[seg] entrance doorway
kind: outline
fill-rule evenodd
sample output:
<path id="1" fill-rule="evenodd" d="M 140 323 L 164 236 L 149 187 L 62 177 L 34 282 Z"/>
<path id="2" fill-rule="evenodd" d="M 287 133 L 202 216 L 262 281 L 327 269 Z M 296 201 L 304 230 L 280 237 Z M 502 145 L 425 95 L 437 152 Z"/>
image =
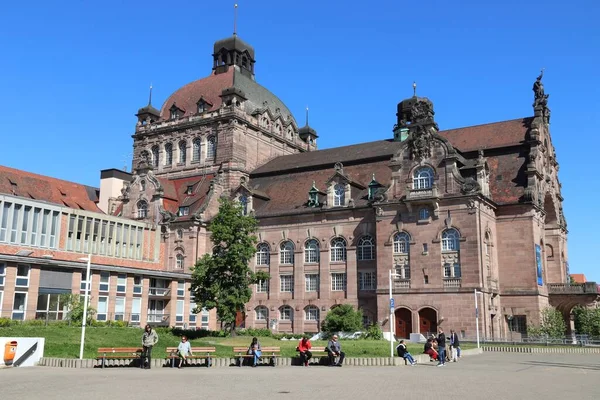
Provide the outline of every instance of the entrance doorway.
<path id="1" fill-rule="evenodd" d="M 407 308 L 398 308 L 395 312 L 395 322 L 396 320 L 395 329 L 395 333 L 396 337 L 400 338 L 409 339 L 412 332 L 412 312 Z"/>
<path id="2" fill-rule="evenodd" d="M 235 324 L 236 328 L 245 328 L 245 318 L 246 320 L 245 312 L 241 311 L 238 311 L 236 314 L 236 319 Z"/>
<path id="3" fill-rule="evenodd" d="M 429 308 L 424 308 L 419 311 L 419 327 L 420 333 L 426 336 L 431 333 L 436 334 L 437 330 L 437 313 L 435 309 Z"/>

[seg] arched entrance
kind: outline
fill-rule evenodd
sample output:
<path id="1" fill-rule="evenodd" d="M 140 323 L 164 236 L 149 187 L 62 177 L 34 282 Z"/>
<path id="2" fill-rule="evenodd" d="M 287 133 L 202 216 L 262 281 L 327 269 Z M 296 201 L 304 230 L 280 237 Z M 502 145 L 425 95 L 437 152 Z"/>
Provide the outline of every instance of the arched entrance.
<path id="1" fill-rule="evenodd" d="M 421 334 L 426 335 L 429 333 L 437 333 L 437 311 L 431 308 L 427 307 L 419 310 L 419 330 Z"/>
<path id="2" fill-rule="evenodd" d="M 407 308 L 398 308 L 395 312 L 395 337 L 409 339 L 412 332 L 412 312 Z"/>

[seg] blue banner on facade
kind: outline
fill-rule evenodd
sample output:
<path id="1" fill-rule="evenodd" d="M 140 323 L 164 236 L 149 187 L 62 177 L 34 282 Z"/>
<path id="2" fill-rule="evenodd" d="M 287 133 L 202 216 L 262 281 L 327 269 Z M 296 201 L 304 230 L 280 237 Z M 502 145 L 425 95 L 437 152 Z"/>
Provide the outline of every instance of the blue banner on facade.
<path id="1" fill-rule="evenodd" d="M 536 260 L 536 265 L 537 283 L 539 286 L 543 286 L 542 267 L 542 261 L 541 246 L 536 244 L 535 246 Z"/>

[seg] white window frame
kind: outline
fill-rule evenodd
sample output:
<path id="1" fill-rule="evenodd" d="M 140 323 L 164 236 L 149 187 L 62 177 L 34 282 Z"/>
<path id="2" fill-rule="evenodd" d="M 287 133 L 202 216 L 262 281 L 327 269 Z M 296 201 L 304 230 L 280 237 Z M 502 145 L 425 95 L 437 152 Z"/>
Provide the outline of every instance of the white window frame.
<path id="1" fill-rule="evenodd" d="M 190 301 L 189 306 L 189 312 L 188 321 L 190 325 L 195 326 L 196 326 L 197 320 L 197 314 L 193 312 L 196 306 L 196 304 L 194 301 Z"/>
<path id="2" fill-rule="evenodd" d="M 281 274 L 280 277 L 280 292 L 283 293 L 293 293 L 294 291 L 294 276 L 291 274 Z"/>
<path id="3" fill-rule="evenodd" d="M 270 246 L 266 243 L 262 242 L 264 243 L 260 243 L 257 245 L 256 260 L 256 265 L 269 265 L 270 263 Z"/>
<path id="4" fill-rule="evenodd" d="M 269 313 L 268 307 L 260 305 L 262 306 L 257 306 L 255 309 L 255 320 L 260 321 L 268 321 L 268 317 Z"/>
<path id="5" fill-rule="evenodd" d="M 269 291 L 269 280 L 259 280 L 257 284 L 256 285 L 256 293 L 268 293 Z"/>
<path id="6" fill-rule="evenodd" d="M 343 273 L 331 273 L 331 291 L 346 291 L 347 287 L 347 276 L 345 272 Z"/>
<path id="7" fill-rule="evenodd" d="M 414 171 L 413 178 L 413 189 L 418 190 L 431 189 L 433 185 L 434 172 L 431 167 L 426 166 L 418 168 Z"/>
<path id="8" fill-rule="evenodd" d="M 176 301 L 176 316 L 175 320 L 176 324 L 183 324 L 184 320 L 185 310 L 185 300 L 180 299 Z"/>
<path id="9" fill-rule="evenodd" d="M 148 203 L 144 200 L 139 200 L 137 204 L 137 214 L 138 218 L 142 219 L 148 217 Z"/>
<path id="10" fill-rule="evenodd" d="M 0 286 L 4 286 L 6 274 L 6 263 L 2 262 L 0 262 Z M 1 301 L 0 304 L 0 310 L 2 306 L 2 305 Z"/>
<path id="11" fill-rule="evenodd" d="M 3 303 L 3 294 L 4 294 L 3 290 L 0 290 L 0 317 L 2 317 Z"/>
<path id="12" fill-rule="evenodd" d="M 28 292 L 15 291 L 13 294 L 13 298 L 11 314 L 11 319 L 15 320 L 19 320 L 23 321 L 26 320 L 27 312 L 28 296 Z M 23 309 L 15 309 L 15 296 L 18 294 L 24 294 L 25 296 L 24 304 L 23 305 Z M 14 313 L 15 315 L 15 311 L 17 314 L 21 314 L 23 315 L 21 319 L 15 318 Z"/>
<path id="13" fill-rule="evenodd" d="M 180 297 L 185 297 L 186 283 L 185 281 L 177 281 L 177 296 Z"/>
<path id="14" fill-rule="evenodd" d="M 201 329 L 209 330 L 210 318 L 210 313 L 206 309 L 202 309 L 201 314 L 200 312 L 201 318 Z"/>
<path id="15" fill-rule="evenodd" d="M 402 265 L 396 265 L 395 268 L 396 273 L 399 277 L 400 279 L 405 280 L 409 280 L 411 279 L 411 275 L 410 264 L 406 263 Z"/>
<path id="16" fill-rule="evenodd" d="M 201 160 L 202 143 L 200 138 L 197 138 L 192 141 L 192 162 L 200 162 Z"/>
<path id="17" fill-rule="evenodd" d="M 177 254 L 176 255 L 176 263 L 175 267 L 178 269 L 182 269 L 184 268 L 185 258 L 183 254 L 179 253 Z"/>
<path id="18" fill-rule="evenodd" d="M 126 300 L 126 296 L 116 296 L 115 299 L 115 307 L 114 318 L 112 318 L 116 321 L 125 321 Z M 121 301 L 122 303 L 122 310 L 118 310 L 119 304 Z"/>
<path id="19" fill-rule="evenodd" d="M 105 271 L 101 271 L 99 275 L 100 275 L 99 288 L 99 292 L 109 292 L 110 290 L 110 284 L 111 276 L 110 272 Z M 108 276 L 108 279 L 105 281 L 103 281 L 104 276 L 105 277 Z M 106 289 L 103 289 L 103 285 L 106 285 Z"/>
<path id="20" fill-rule="evenodd" d="M 344 206 L 345 204 L 346 185 L 342 183 L 338 183 L 334 185 L 333 192 L 333 206 Z"/>
<path id="21" fill-rule="evenodd" d="M 309 273 L 305 274 L 305 291 L 308 292 L 318 292 L 319 290 L 319 274 L 317 273 Z"/>
<path id="22" fill-rule="evenodd" d="M 143 277 L 138 275 L 135 275 L 134 277 L 133 288 L 133 294 L 142 294 L 143 290 Z M 136 278 L 140 279 L 139 280 L 139 284 L 135 284 Z"/>
<path id="23" fill-rule="evenodd" d="M 17 264 L 16 272 L 15 287 L 21 287 L 28 288 L 30 283 L 31 267 L 30 265 L 26 264 Z M 27 268 L 27 276 L 19 275 L 19 268 Z M 23 284 L 23 280 L 25 280 L 25 284 Z M 18 281 L 21 280 L 21 282 Z"/>
<path id="24" fill-rule="evenodd" d="M 96 320 L 99 321 L 107 321 L 109 312 L 108 313 L 109 307 L 109 297 L 110 296 L 107 295 L 103 296 L 98 296 L 96 312 Z M 105 301 L 106 306 L 104 312 L 101 312 L 100 307 L 101 299 L 106 299 L 106 303 Z"/>
<path id="25" fill-rule="evenodd" d="M 241 207 L 241 212 L 243 216 L 247 216 L 248 214 L 249 197 L 244 194 L 243 194 L 238 197 L 238 201 Z"/>
<path id="26" fill-rule="evenodd" d="M 460 262 L 459 262 L 451 264 L 452 263 L 445 263 L 442 265 L 443 271 L 443 277 L 446 279 L 461 279 L 462 277 L 462 268 Z"/>
<path id="27" fill-rule="evenodd" d="M 131 312 L 129 320 L 132 322 L 136 323 L 140 323 L 141 322 L 142 298 L 140 297 L 135 297 L 130 301 L 132 301 L 132 305 Z M 136 305 L 139 304 L 139 307 Z"/>
<path id="28" fill-rule="evenodd" d="M 280 307 L 279 312 L 279 320 L 282 321 L 290 321 L 290 323 L 293 319 L 293 310 L 291 306 L 287 305 Z"/>
<path id="29" fill-rule="evenodd" d="M 90 277 L 89 281 L 86 281 L 87 277 L 87 270 L 83 269 L 81 272 L 80 290 L 82 291 L 86 291 L 86 283 L 87 285 L 87 290 L 91 292 L 91 283 L 93 278 L 93 274 L 90 270 Z"/>
<path id="30" fill-rule="evenodd" d="M 287 265 L 294 265 L 294 246 L 292 242 L 288 240 L 283 242 L 280 245 L 280 264 Z"/>
<path id="31" fill-rule="evenodd" d="M 117 276 L 117 288 L 116 292 L 119 293 L 126 293 L 127 291 L 127 274 L 119 273 Z"/>
<path id="32" fill-rule="evenodd" d="M 314 239 L 310 239 L 305 242 L 304 251 L 304 264 L 315 264 L 319 263 L 320 259 L 320 248 L 318 240 Z"/>
<path id="33" fill-rule="evenodd" d="M 337 237 L 331 240 L 330 261 L 333 262 L 346 262 L 347 258 L 347 244 L 345 239 L 341 237 Z"/>
<path id="34" fill-rule="evenodd" d="M 409 254 L 410 250 L 410 236 L 405 232 L 398 232 L 394 235 L 393 242 L 393 254 Z"/>
<path id="35" fill-rule="evenodd" d="M 365 272 L 358 272 L 359 284 L 359 290 L 376 290 L 377 286 L 377 273 L 374 271 L 369 271 Z"/>
<path id="36" fill-rule="evenodd" d="M 318 307 L 316 306 L 310 305 L 312 306 L 307 306 L 305 309 L 305 320 L 308 321 L 319 321 L 320 317 L 320 311 Z"/>
<path id="37" fill-rule="evenodd" d="M 458 252 L 460 249 L 460 235 L 458 231 L 453 228 L 443 230 L 442 235 L 441 243 L 442 247 L 442 252 Z"/>
<path id="38" fill-rule="evenodd" d="M 366 235 L 361 237 L 358 243 L 357 248 L 357 261 L 367 261 L 375 259 L 375 243 L 373 237 L 370 235 Z"/>

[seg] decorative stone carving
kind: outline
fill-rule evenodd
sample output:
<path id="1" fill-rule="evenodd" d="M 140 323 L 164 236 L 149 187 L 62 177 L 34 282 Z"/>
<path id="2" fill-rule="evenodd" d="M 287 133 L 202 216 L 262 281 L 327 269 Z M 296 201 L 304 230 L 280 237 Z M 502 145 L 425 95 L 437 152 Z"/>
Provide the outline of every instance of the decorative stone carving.
<path id="1" fill-rule="evenodd" d="M 162 206 L 159 208 L 159 212 L 162 218 L 160 224 L 163 225 L 167 225 L 176 220 L 177 216 L 177 215 L 167 210 L 165 210 Z"/>
<path id="2" fill-rule="evenodd" d="M 413 124 L 421 122 L 429 121 L 433 120 L 434 112 L 431 103 L 423 100 L 417 100 L 411 107 L 411 120 Z"/>
<path id="3" fill-rule="evenodd" d="M 431 157 L 431 153 L 432 143 L 433 137 L 431 133 L 427 128 L 423 126 L 419 126 L 414 129 L 409 139 L 408 143 L 412 158 L 418 160 L 424 160 Z"/>
<path id="4" fill-rule="evenodd" d="M 471 194 L 479 192 L 481 188 L 480 184 L 473 178 L 471 177 L 467 177 L 469 178 L 466 178 L 464 183 L 462 184 L 461 191 L 464 194 Z"/>

